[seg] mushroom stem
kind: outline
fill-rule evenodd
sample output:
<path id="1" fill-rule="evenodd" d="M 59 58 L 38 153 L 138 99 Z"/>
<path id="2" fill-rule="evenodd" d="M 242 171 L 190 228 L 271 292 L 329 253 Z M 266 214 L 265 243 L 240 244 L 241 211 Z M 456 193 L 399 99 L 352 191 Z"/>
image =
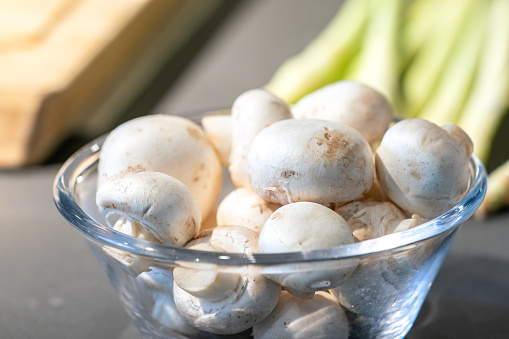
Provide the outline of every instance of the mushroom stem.
<path id="1" fill-rule="evenodd" d="M 115 223 L 113 227 L 115 230 L 128 235 L 131 236 L 136 237 L 140 234 L 139 228 L 136 222 L 132 222 L 132 221 L 125 218 L 119 218 Z"/>
<path id="2" fill-rule="evenodd" d="M 124 218 L 120 217 L 115 223 L 113 227 L 115 230 L 128 235 L 134 237 L 155 242 L 161 242 L 152 236 L 148 233 L 143 231 L 143 227 L 137 222 L 128 218 Z"/>
<path id="3" fill-rule="evenodd" d="M 212 301 L 218 301 L 230 296 L 238 294 L 237 292 L 241 278 L 239 274 L 231 273 L 219 272 L 200 270 L 180 267 L 175 269 L 173 273 L 174 277 L 174 282 L 182 289 L 195 297 Z M 206 243 L 201 243 L 189 248 L 191 249 L 205 251 L 221 251 L 216 247 Z"/>

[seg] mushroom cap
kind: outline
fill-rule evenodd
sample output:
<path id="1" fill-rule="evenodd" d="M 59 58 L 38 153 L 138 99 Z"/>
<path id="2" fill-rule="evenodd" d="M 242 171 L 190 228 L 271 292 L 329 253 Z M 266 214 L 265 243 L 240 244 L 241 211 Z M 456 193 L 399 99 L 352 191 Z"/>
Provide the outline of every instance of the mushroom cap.
<path id="1" fill-rule="evenodd" d="M 286 119 L 291 119 L 292 115 L 289 106 L 282 100 L 266 90 L 260 89 L 252 89 L 243 93 L 235 99 L 231 111 L 233 123 L 232 143 L 229 164 L 229 170 L 232 181 L 236 187 L 251 187 L 247 173 L 247 157 L 251 144 L 253 140 L 259 132 L 269 125 L 275 122 Z"/>
<path id="2" fill-rule="evenodd" d="M 214 207 L 218 199 L 222 181 L 222 166 L 218 155 L 200 126 L 185 118 L 167 115 L 148 115 L 128 121 L 114 129 L 106 138 L 102 147 L 98 167 L 98 181 L 99 187 L 105 179 L 129 168 L 136 168 L 165 173 L 177 179 L 187 186 L 199 204 L 203 219 L 205 220 Z"/>
<path id="3" fill-rule="evenodd" d="M 460 145 L 447 131 L 428 121 L 420 119 L 406 119 L 397 123 L 388 130 L 376 152 L 376 169 L 380 187 L 387 197 L 410 215 L 414 213 L 426 219 L 431 219 L 437 217 L 451 208 L 462 198 L 468 187 L 469 181 L 469 160 L 464 145 Z"/>
<path id="4" fill-rule="evenodd" d="M 251 327 L 262 320 L 271 313 L 277 303 L 281 290 L 280 286 L 263 275 L 239 272 L 241 276 L 241 281 L 238 290 L 221 300 L 213 301 L 198 298 L 193 296 L 174 284 L 174 297 L 178 311 L 194 326 L 205 331 L 218 334 L 232 334 L 239 333 Z M 220 226 L 203 232 L 187 246 L 194 246 L 200 243 L 208 243 L 215 247 L 224 251 L 250 254 L 256 252 L 258 236 L 256 232 L 242 226 Z"/>
<path id="5" fill-rule="evenodd" d="M 186 248 L 188 248 L 203 243 L 207 243 L 224 252 L 233 253 L 243 253 L 250 254 L 258 252 L 258 233 L 246 227 L 239 225 L 220 225 L 218 226 L 199 233 L 194 239 L 187 243 Z"/>
<path id="6" fill-rule="evenodd" d="M 268 202 L 249 189 L 243 188 L 238 188 L 230 192 L 220 203 L 217 212 L 217 225 L 240 225 L 252 229 L 259 234 L 264 224 L 274 211 L 278 209 L 281 205 Z"/>
<path id="7" fill-rule="evenodd" d="M 441 128 L 445 130 L 460 146 L 464 147 L 464 150 L 467 157 L 470 157 L 473 152 L 474 147 L 473 142 L 465 131 L 458 126 L 452 123 L 448 123 L 441 126 Z"/>
<path id="8" fill-rule="evenodd" d="M 252 186 L 256 193 L 266 200 L 284 205 L 292 202 L 305 201 L 320 203 L 326 206 L 358 199 L 371 188 L 374 178 L 374 163 L 372 153 L 369 145 L 363 137 L 354 129 L 348 126 L 337 122 L 307 119 L 290 119 L 277 122 L 262 130 L 253 141 L 248 157 L 248 173 Z"/>
<path id="9" fill-rule="evenodd" d="M 136 222 L 144 232 L 163 244 L 182 246 L 195 236 L 201 222 L 201 215 L 197 202 L 187 187 L 178 180 L 163 173 L 128 170 L 124 172 L 107 178 L 99 187 L 96 194 L 96 204 L 109 225 L 113 227 L 121 218 Z"/>
<path id="10" fill-rule="evenodd" d="M 352 243 L 354 242 L 353 236 L 348 224 L 339 214 L 324 206 L 316 203 L 308 202 L 298 202 L 285 205 L 276 210 L 265 223 L 258 240 L 258 249 L 260 253 L 279 253 L 314 250 L 334 247 Z"/>
<path id="11" fill-rule="evenodd" d="M 312 299 L 301 299 L 291 295 L 290 293 L 283 291 L 275 309 L 270 315 L 261 322 L 253 326 L 253 335 L 255 339 L 290 338 L 297 339 L 320 338 L 348 338 L 349 332 L 348 322 L 345 311 L 329 293 L 323 292 L 317 292 Z"/>
<path id="12" fill-rule="evenodd" d="M 371 87 L 352 81 L 343 80 L 325 86 L 303 97 L 292 107 L 292 111 L 294 118 L 320 119 L 341 122 L 354 128 L 362 134 L 370 144 L 375 142 L 381 140 L 389 125 L 393 119 L 393 114 L 391 106 L 383 95 Z"/>
<path id="13" fill-rule="evenodd" d="M 272 214 L 263 227 L 258 242 L 258 249 L 260 253 L 279 253 L 323 249 L 353 243 L 354 239 L 351 231 L 347 223 L 341 216 L 325 206 L 316 203 L 306 202 L 299 202 L 282 206 Z M 290 289 L 300 292 L 310 292 L 328 289 L 339 285 L 356 268 L 357 260 L 345 261 L 341 265 L 324 265 L 314 264 L 311 270 L 272 274 L 267 275 L 273 280 Z"/>

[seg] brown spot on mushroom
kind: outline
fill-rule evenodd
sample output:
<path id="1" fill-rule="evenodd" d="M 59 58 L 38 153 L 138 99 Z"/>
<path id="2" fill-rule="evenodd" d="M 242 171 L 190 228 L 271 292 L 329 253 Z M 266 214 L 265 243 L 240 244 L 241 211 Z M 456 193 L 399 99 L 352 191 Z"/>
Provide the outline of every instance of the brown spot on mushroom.
<path id="1" fill-rule="evenodd" d="M 105 209 L 116 209 L 116 204 L 113 202 L 105 202 L 101 207 Z"/>
<path id="2" fill-rule="evenodd" d="M 187 130 L 190 136 L 198 140 L 201 139 L 201 135 L 198 129 L 192 127 L 188 127 Z"/>
<path id="3" fill-rule="evenodd" d="M 251 207 L 255 208 L 258 207 L 259 213 L 262 214 L 263 214 L 264 208 L 265 207 L 260 204 L 256 204 Z"/>
<path id="4" fill-rule="evenodd" d="M 327 159 L 332 161 L 336 160 L 340 158 L 349 159 L 349 154 L 345 154 L 351 151 L 352 146 L 355 146 L 355 143 L 351 144 L 348 140 L 349 138 L 341 132 L 337 130 L 331 130 L 325 126 L 324 128 L 325 132 L 322 137 L 316 137 L 310 138 L 308 144 L 308 148 L 313 152 L 317 153 L 318 157 Z"/>
<path id="5" fill-rule="evenodd" d="M 276 212 L 271 216 L 271 220 L 275 220 L 278 219 L 282 217 L 282 214 L 280 212 Z"/>
<path id="6" fill-rule="evenodd" d="M 324 133 L 325 143 L 327 147 L 326 151 L 325 156 L 330 159 L 337 157 L 337 156 L 340 151 L 344 151 L 348 149 L 349 144 L 344 138 L 338 131 L 332 131 L 329 133 Z"/>
<path id="7" fill-rule="evenodd" d="M 143 166 L 139 165 L 134 165 L 136 166 L 129 166 L 121 173 L 134 173 L 147 171 Z"/>
<path id="8" fill-rule="evenodd" d="M 206 164 L 204 163 L 200 163 L 200 164 L 196 169 L 193 174 L 193 178 L 192 181 L 195 182 L 199 181 L 201 178 L 200 174 L 206 169 Z"/>
<path id="9" fill-rule="evenodd" d="M 189 217 L 186 222 L 186 224 L 187 228 L 192 229 L 194 230 L 196 227 L 196 222 L 194 218 L 193 217 Z"/>
<path id="10" fill-rule="evenodd" d="M 410 173 L 410 175 L 413 177 L 417 180 L 420 180 L 421 178 L 421 177 L 418 173 L 418 171 L 414 169 L 414 171 L 413 169 Z"/>
<path id="11" fill-rule="evenodd" d="M 289 178 L 296 175 L 297 173 L 295 171 L 291 170 L 284 170 L 281 174 L 281 176 L 285 178 Z"/>

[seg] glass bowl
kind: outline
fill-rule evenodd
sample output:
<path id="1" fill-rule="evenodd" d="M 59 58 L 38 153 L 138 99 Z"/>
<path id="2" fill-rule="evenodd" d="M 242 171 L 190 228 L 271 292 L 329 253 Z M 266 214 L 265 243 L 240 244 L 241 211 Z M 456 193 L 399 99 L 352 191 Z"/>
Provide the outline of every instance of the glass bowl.
<path id="1" fill-rule="evenodd" d="M 206 252 L 168 246 L 131 237 L 116 231 L 106 225 L 95 204 L 97 165 L 104 136 L 84 146 L 65 162 L 56 177 L 53 190 L 56 206 L 64 218 L 81 233 L 109 278 L 127 312 L 132 318 L 142 336 L 148 338 L 250 338 L 254 330 L 248 328 L 234 335 L 215 334 L 192 327 L 175 308 L 172 271 L 177 267 L 186 267 L 196 271 L 212 271 L 228 274 L 283 276 L 302 278 L 340 270 L 352 271 L 347 278 L 329 294 L 341 302 L 348 324 L 349 338 L 403 338 L 411 328 L 460 225 L 472 215 L 482 202 L 487 188 L 485 169 L 477 157 L 473 156 L 470 161 L 470 186 L 464 198 L 448 212 L 430 221 L 409 230 L 357 243 L 322 250 L 277 254 L 251 254 Z M 314 307 L 303 307 L 301 317 L 284 323 L 285 329 L 293 331 L 295 338 L 336 337 L 340 334 L 328 335 L 323 333 L 328 318 L 327 314 Z M 247 310 L 237 309 L 230 315 L 241 318 Z M 263 331 L 259 330 L 254 337 L 264 338 Z M 265 337 L 274 336 L 267 332 Z"/>

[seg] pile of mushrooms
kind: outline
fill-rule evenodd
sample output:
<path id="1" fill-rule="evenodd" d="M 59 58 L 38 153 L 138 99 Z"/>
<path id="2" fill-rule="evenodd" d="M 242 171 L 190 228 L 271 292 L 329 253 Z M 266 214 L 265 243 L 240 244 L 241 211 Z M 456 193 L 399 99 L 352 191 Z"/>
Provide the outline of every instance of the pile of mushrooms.
<path id="1" fill-rule="evenodd" d="M 355 243 L 410 229 L 442 214 L 458 203 L 469 185 L 469 160 L 473 147 L 469 138 L 459 127 L 450 124 L 440 127 L 427 121 L 412 118 L 389 125 L 394 119 L 390 103 L 374 89 L 353 81 L 340 81 L 318 90 L 303 98 L 292 107 L 263 89 L 254 89 L 241 94 L 232 105 L 231 114 L 211 115 L 203 119 L 201 126 L 184 118 L 166 115 L 153 115 L 134 119 L 119 126 L 108 135 L 102 147 L 98 169 L 97 206 L 110 227 L 129 236 L 169 245 L 204 251 L 246 253 L 279 253 L 323 249 Z M 253 328 L 254 338 L 305 338 L 317 333 L 324 337 L 347 338 L 349 325 L 344 311 L 367 317 L 372 316 L 372 303 L 381 303 L 397 291 L 401 277 L 411 278 L 432 253 L 433 248 L 426 247 L 398 256 L 369 262 L 355 259 L 339 267 L 319 267 L 312 271 L 263 274 L 224 272 L 184 263 L 175 268 L 156 268 L 127 253 L 111 248 L 104 249 L 143 284 L 153 272 L 169 278 L 157 280 L 165 287 L 158 290 L 158 297 L 171 299 L 162 303 L 200 333 L 233 334 Z M 228 171 L 235 188 L 219 201 L 223 171 Z M 205 221 L 213 218 L 217 226 L 207 230 Z"/>

